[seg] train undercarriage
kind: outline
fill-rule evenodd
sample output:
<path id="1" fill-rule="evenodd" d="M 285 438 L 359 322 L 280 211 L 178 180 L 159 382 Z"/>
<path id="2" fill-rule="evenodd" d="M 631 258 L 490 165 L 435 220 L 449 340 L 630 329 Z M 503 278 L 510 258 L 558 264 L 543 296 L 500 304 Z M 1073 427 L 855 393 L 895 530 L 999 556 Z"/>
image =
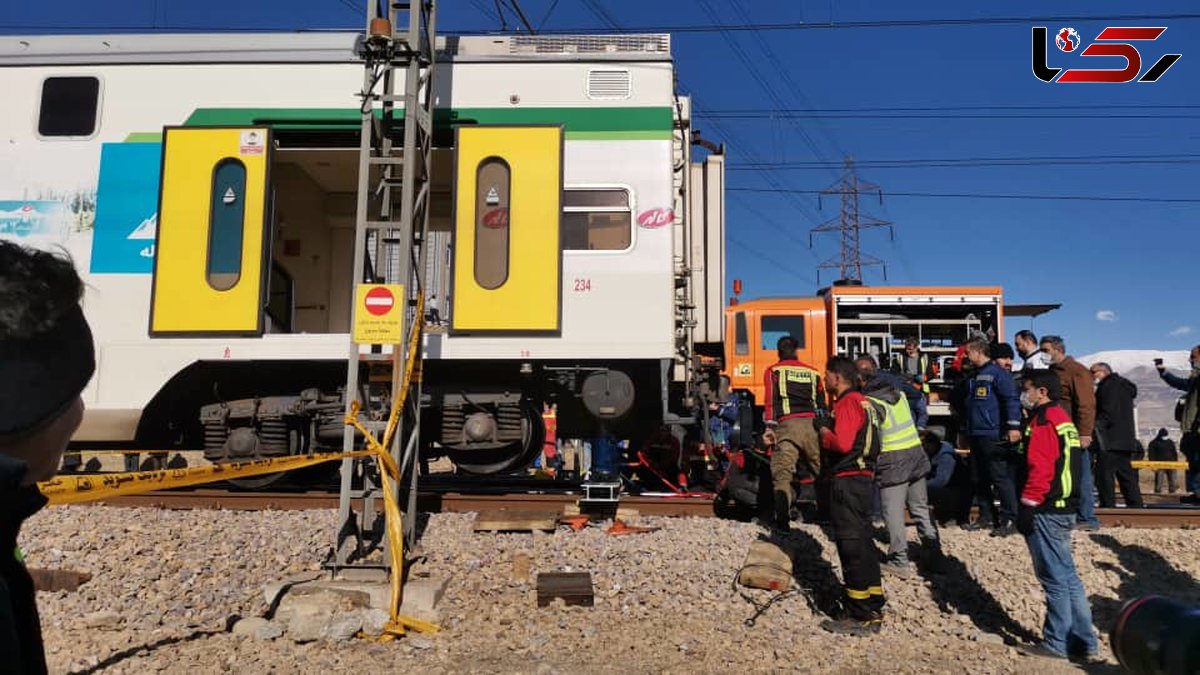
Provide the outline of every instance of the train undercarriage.
<path id="1" fill-rule="evenodd" d="M 425 362 L 421 407 L 421 452 L 426 460 L 447 457 L 457 473 L 486 477 L 526 472 L 542 450 L 546 432 L 542 412 L 554 405 L 558 438 L 592 438 L 605 435 L 637 447 L 665 425 L 676 427 L 677 434 L 699 433 L 698 416 L 683 397 L 683 387 L 668 382 L 666 364 L 651 359 L 616 362 Z M 207 462 L 227 462 L 342 450 L 344 432 L 344 361 L 232 362 L 198 362 L 175 377 L 145 409 L 135 445 L 151 449 L 202 450 Z M 367 429 L 383 429 L 391 403 L 388 382 L 377 382 L 364 364 L 360 400 L 369 401 L 362 413 Z M 280 479 L 281 473 L 238 481 L 239 486 L 260 489 Z M 310 478 L 326 477 L 337 465 L 329 465 L 323 473 L 311 472 Z"/>

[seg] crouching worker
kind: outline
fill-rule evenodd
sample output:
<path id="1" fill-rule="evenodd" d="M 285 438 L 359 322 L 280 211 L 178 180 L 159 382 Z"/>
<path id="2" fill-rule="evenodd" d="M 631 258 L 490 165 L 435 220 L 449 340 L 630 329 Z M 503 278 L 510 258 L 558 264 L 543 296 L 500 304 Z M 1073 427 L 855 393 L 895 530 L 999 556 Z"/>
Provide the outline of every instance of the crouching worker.
<path id="1" fill-rule="evenodd" d="M 931 470 L 926 481 L 928 496 L 935 522 L 940 524 L 953 523 L 961 527 L 969 524 L 969 516 L 973 495 L 969 469 L 966 464 L 958 455 L 952 444 L 943 440 L 939 434 L 931 430 L 921 432 L 922 445 L 931 465 Z"/>
<path id="2" fill-rule="evenodd" d="M 83 405 L 80 395 L 95 369 L 92 335 L 79 305 L 83 286 L 71 262 L 44 252 L 34 251 L 0 240 L 0 652 L 5 672 L 42 673 L 47 671 L 33 583 L 23 563 L 17 540 L 23 522 L 47 504 L 35 483 L 55 476 L 69 440 L 82 421 Z"/>
<path id="3" fill-rule="evenodd" d="M 1026 375 L 1021 403 L 1030 413 L 1022 453 L 1024 461 L 1023 482 L 1018 510 L 1017 529 L 1025 537 L 1032 559 L 1035 573 L 1044 590 L 1047 606 L 1042 642 L 1023 650 L 1028 654 L 1047 657 L 1089 660 L 1097 653 L 1098 645 L 1087 597 L 1073 561 L 1071 537 L 1080 496 L 1080 475 L 1083 458 L 1079 434 L 1070 417 L 1057 405 L 1061 392 L 1057 373 L 1049 370 L 1034 370 Z"/>
<path id="4" fill-rule="evenodd" d="M 884 597 L 878 555 L 873 539 L 872 516 L 874 466 L 880 448 L 879 414 L 874 405 L 856 389 L 857 371 L 853 361 L 843 356 L 834 356 L 829 360 L 826 371 L 826 387 L 837 399 L 833 409 L 833 428 L 821 427 L 822 446 L 825 452 L 823 463 L 831 480 L 829 514 L 842 571 L 846 616 L 836 620 L 825 620 L 820 627 L 831 632 L 853 635 L 866 635 L 879 632 L 883 618 Z"/>
<path id="5" fill-rule="evenodd" d="M 862 394 L 880 410 L 880 449 L 875 469 L 875 476 L 880 488 L 881 509 L 889 536 L 889 553 L 881 571 L 897 576 L 910 577 L 915 573 L 909 562 L 907 547 L 908 542 L 905 515 L 906 506 L 917 526 L 920 539 L 935 561 L 940 555 L 938 532 L 930 514 L 925 478 L 930 470 L 929 460 L 925 453 L 908 403 L 902 392 L 886 380 L 859 365 L 859 378 Z"/>

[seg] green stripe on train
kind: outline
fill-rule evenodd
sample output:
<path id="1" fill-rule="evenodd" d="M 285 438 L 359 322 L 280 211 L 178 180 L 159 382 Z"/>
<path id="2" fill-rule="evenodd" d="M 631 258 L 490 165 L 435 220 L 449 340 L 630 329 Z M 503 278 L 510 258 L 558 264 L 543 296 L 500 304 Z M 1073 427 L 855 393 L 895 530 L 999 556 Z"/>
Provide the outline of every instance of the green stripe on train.
<path id="1" fill-rule="evenodd" d="M 434 125 L 473 124 L 562 124 L 567 138 L 584 139 L 671 139 L 673 126 L 673 116 L 671 107 L 598 107 L 576 108 L 555 107 L 551 108 L 468 108 L 435 110 Z M 281 130 L 356 130 L 362 121 L 358 109 L 344 108 L 198 108 L 184 122 L 184 126 L 233 126 L 268 125 Z"/>

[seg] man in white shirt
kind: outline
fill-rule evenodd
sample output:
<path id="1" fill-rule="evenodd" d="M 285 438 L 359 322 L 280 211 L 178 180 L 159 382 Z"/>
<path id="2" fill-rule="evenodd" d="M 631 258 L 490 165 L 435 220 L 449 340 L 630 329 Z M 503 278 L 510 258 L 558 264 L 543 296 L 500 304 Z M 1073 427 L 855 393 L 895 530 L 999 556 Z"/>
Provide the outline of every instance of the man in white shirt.
<path id="1" fill-rule="evenodd" d="M 1036 335 L 1031 330 L 1020 330 L 1015 336 L 1014 341 L 1016 348 L 1024 363 L 1021 370 L 1029 369 L 1034 370 L 1048 369 L 1050 365 L 1048 355 L 1039 349 L 1039 343 Z"/>

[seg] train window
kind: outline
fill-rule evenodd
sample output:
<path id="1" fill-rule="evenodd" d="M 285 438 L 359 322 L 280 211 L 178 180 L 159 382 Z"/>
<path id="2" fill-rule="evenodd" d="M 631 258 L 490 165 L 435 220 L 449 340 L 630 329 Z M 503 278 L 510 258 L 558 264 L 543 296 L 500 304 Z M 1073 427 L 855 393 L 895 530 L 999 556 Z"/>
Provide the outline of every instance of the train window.
<path id="1" fill-rule="evenodd" d="M 210 211 L 208 257 L 206 268 L 207 280 L 210 286 L 217 291 L 225 291 L 234 288 L 241 276 L 245 216 L 246 166 L 238 159 L 226 158 L 217 163 L 213 170 L 213 178 Z"/>
<path id="2" fill-rule="evenodd" d="M 43 82 L 39 109 L 38 128 L 39 135 L 45 137 L 89 137 L 96 131 L 99 106 L 100 83 L 98 77 L 86 76 L 48 77 Z"/>
<path id="3" fill-rule="evenodd" d="M 511 169 L 504 160 L 497 157 L 488 157 L 481 161 L 477 170 L 476 190 L 474 272 L 476 282 L 484 289 L 495 290 L 507 282 L 509 259 L 509 215 L 511 179 Z"/>
<path id="4" fill-rule="evenodd" d="M 777 348 L 777 343 L 780 338 L 789 335 L 797 340 L 797 348 L 802 350 L 805 346 L 805 334 L 804 315 L 778 315 L 776 316 L 764 316 L 761 320 L 761 335 L 762 343 L 761 350 L 773 350 Z"/>
<path id="5" fill-rule="evenodd" d="M 569 189 L 564 191 L 563 206 L 562 246 L 564 250 L 623 250 L 629 248 L 632 242 L 632 213 L 629 192 L 623 189 Z"/>
<path id="6" fill-rule="evenodd" d="M 738 312 L 735 316 L 735 354 L 740 355 L 745 355 L 749 354 L 749 343 L 747 322 L 746 317 L 744 312 Z"/>

